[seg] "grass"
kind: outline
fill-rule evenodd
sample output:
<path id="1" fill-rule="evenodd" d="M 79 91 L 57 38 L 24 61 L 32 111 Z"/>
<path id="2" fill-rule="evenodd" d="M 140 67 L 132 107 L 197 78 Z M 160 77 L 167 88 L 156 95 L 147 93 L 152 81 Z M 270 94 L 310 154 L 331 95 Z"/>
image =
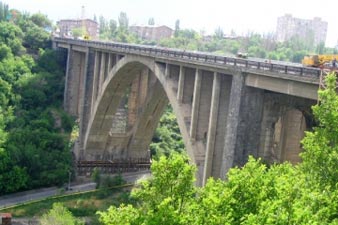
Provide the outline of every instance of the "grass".
<path id="1" fill-rule="evenodd" d="M 53 203 L 60 202 L 70 210 L 75 217 L 87 217 L 91 219 L 94 225 L 97 220 L 96 211 L 102 211 L 106 210 L 112 205 L 118 205 L 121 203 L 126 203 L 130 202 L 130 192 L 120 189 L 114 189 L 110 188 L 108 189 L 101 189 L 94 191 L 81 194 L 67 195 L 58 197 L 50 198 L 43 200 L 35 202 L 25 204 L 7 209 L 0 210 L 0 212 L 6 212 L 11 213 L 13 217 L 30 217 L 39 217 L 44 214 L 52 208 Z"/>

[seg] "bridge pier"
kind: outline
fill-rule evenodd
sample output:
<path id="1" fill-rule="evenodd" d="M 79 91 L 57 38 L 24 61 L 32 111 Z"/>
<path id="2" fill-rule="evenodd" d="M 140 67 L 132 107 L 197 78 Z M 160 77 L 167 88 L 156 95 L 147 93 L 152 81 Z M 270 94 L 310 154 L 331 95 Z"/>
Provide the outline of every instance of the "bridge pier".
<path id="1" fill-rule="evenodd" d="M 211 101 L 211 107 L 209 119 L 209 122 L 207 138 L 206 152 L 204 169 L 203 178 L 203 185 L 205 185 L 207 180 L 212 174 L 212 165 L 215 147 L 216 134 L 217 126 L 218 112 L 219 106 L 220 88 L 221 84 L 220 79 L 221 81 L 221 75 L 214 71 L 213 80 L 212 94 Z"/>
<path id="2" fill-rule="evenodd" d="M 178 84 L 177 99 L 180 105 L 181 103 L 182 105 L 183 97 L 184 86 L 185 76 L 185 71 L 183 66 L 181 65 L 180 64 L 179 77 Z"/>
<path id="3" fill-rule="evenodd" d="M 95 53 L 93 50 L 89 50 L 86 54 L 85 66 L 84 75 L 84 89 L 82 95 L 84 96 L 82 104 L 82 111 L 79 118 L 79 126 L 80 130 L 79 137 L 79 149 L 77 157 L 79 159 L 83 159 L 85 158 L 84 153 L 84 139 L 91 114 L 92 108 L 93 86 L 94 79 L 93 75 L 95 67 Z"/>
<path id="4" fill-rule="evenodd" d="M 200 101 L 201 90 L 201 86 L 202 74 L 197 67 L 195 75 L 194 90 L 192 106 L 191 120 L 190 129 L 190 137 L 192 142 L 194 143 L 196 139 L 196 134 L 198 118 L 199 107 Z"/>
<path id="5" fill-rule="evenodd" d="M 66 78 L 64 96 L 64 110 L 74 116 L 78 117 L 80 115 L 81 107 L 81 103 L 83 96 L 82 94 L 83 90 L 83 81 L 84 77 L 85 63 L 86 53 L 77 51 L 72 49 L 71 45 L 68 50 L 67 63 L 66 74 Z"/>
<path id="6" fill-rule="evenodd" d="M 228 109 L 226 125 L 225 139 L 224 143 L 223 160 L 220 173 L 221 178 L 225 179 L 227 173 L 230 168 L 234 166 L 235 152 L 237 133 L 237 129 L 239 121 L 238 116 L 240 112 L 240 106 L 242 98 L 242 91 L 244 84 L 244 78 L 242 73 L 236 73 L 232 78 L 231 89 Z"/>

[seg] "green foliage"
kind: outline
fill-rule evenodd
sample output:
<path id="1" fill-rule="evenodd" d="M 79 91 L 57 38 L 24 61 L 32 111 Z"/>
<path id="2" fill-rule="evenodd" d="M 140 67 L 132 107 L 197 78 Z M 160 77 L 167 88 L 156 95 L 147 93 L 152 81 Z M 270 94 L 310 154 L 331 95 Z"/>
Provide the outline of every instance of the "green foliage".
<path id="1" fill-rule="evenodd" d="M 72 30 L 72 34 L 74 38 L 78 38 L 83 36 L 84 34 L 85 36 L 86 31 L 81 27 L 77 27 L 79 28 L 73 28 Z"/>
<path id="2" fill-rule="evenodd" d="M 120 174 L 113 176 L 115 177 L 107 176 L 107 180 L 104 180 L 103 186 L 110 187 L 121 185 L 125 184 L 126 182 L 123 178 L 121 174 L 119 173 Z"/>
<path id="3" fill-rule="evenodd" d="M 123 30 L 127 30 L 129 26 L 129 20 L 126 13 L 124 12 L 120 12 L 120 14 L 118 18 L 119 28 L 121 28 Z"/>
<path id="4" fill-rule="evenodd" d="M 41 13 L 35 13 L 37 14 L 33 14 L 30 18 L 33 23 L 39 27 L 42 28 L 47 29 L 45 28 L 50 28 L 52 25 L 51 21 L 49 20 L 47 16 Z"/>
<path id="5" fill-rule="evenodd" d="M 1 61 L 7 58 L 11 57 L 11 50 L 7 45 L 3 44 L 1 44 L 0 47 L 0 61 Z"/>
<path id="6" fill-rule="evenodd" d="M 100 39 L 109 40 L 113 40 L 119 42 L 134 43 L 138 43 L 139 41 L 135 34 L 131 33 L 128 28 L 129 26 L 129 20 L 126 13 L 125 12 L 121 12 L 118 18 L 118 23 L 114 20 L 112 19 L 108 21 L 104 17 L 100 16 L 99 20 L 100 32 Z"/>
<path id="7" fill-rule="evenodd" d="M 84 221 L 82 221 L 78 219 L 75 218 L 68 209 L 61 204 L 59 203 L 55 203 L 54 205 L 53 203 L 53 208 L 46 214 L 45 214 L 41 217 L 39 222 L 40 222 L 41 225 L 80 225 L 85 224 Z"/>
<path id="8" fill-rule="evenodd" d="M 6 109 L 8 106 L 9 102 L 13 97 L 12 89 L 10 84 L 7 81 L 3 80 L 0 76 L 0 108 L 2 109 Z"/>
<path id="9" fill-rule="evenodd" d="M 44 29 L 51 23 L 45 16 L 38 14 L 32 16 L 14 11 L 15 15 L 10 22 L 0 21 L 0 108 L 2 124 L 0 128 L 0 145 L 2 157 L 0 157 L 0 194 L 17 191 L 26 188 L 32 188 L 50 185 L 60 185 L 67 180 L 68 171 L 71 166 L 71 154 L 68 147 L 68 135 L 60 132 L 66 131 L 70 132 L 72 125 L 71 119 L 59 108 L 62 104 L 63 98 L 64 53 L 41 49 L 48 47 L 49 35 Z M 27 46 L 27 52 L 34 53 L 35 62 L 32 56 L 25 54 Z"/>
<path id="10" fill-rule="evenodd" d="M 24 43 L 25 46 L 30 49 L 36 51 L 40 49 L 38 48 L 45 48 L 49 47 L 50 43 L 50 35 L 46 32 L 44 32 L 44 29 L 40 27 L 36 26 L 31 26 L 33 27 L 28 28 L 25 34 Z"/>
<path id="11" fill-rule="evenodd" d="M 32 217 L 39 218 L 43 215 L 48 213 L 52 207 L 54 203 L 60 203 L 66 207 L 75 217 L 86 217 L 87 222 L 87 224 L 93 225 L 98 224 L 98 216 L 94 213 L 98 210 L 107 210 L 111 204 L 130 203 L 129 191 L 124 191 L 116 193 L 115 188 L 111 188 L 108 193 L 104 198 L 100 198 L 102 192 L 106 192 L 106 190 L 97 190 L 89 192 L 83 193 L 74 193 L 69 195 L 57 196 L 50 198 L 44 199 L 40 201 L 35 201 L 28 204 L 24 204 L 9 208 L 11 209 L 0 210 L 0 213 L 6 212 L 11 213 L 13 217 L 17 218 L 24 217 Z"/>
<path id="12" fill-rule="evenodd" d="M 171 151 L 181 152 L 185 152 L 185 149 L 182 137 L 177 123 L 176 118 L 170 106 L 168 106 L 164 114 L 161 118 L 158 126 L 153 137 L 152 142 L 150 145 L 150 149 L 152 157 L 158 159 L 159 157 L 164 155 L 168 157 Z"/>
<path id="13" fill-rule="evenodd" d="M 174 37 L 178 37 L 178 36 L 180 29 L 180 20 L 176 20 L 175 23 Z"/>
<path id="14" fill-rule="evenodd" d="M 3 129 L 5 129 L 5 123 L 4 116 L 2 113 L 1 106 L 0 108 L 0 195 L 3 193 L 12 192 L 21 189 L 25 187 L 27 183 L 27 176 L 26 171 L 18 166 L 16 166 L 5 149 L 4 148 L 4 144 L 7 140 L 7 136 L 8 136 L 7 132 Z"/>
<path id="15" fill-rule="evenodd" d="M 20 39 L 24 37 L 23 33 L 19 27 L 18 27 L 14 24 L 6 22 L 0 22 L 0 42 L 5 44 L 8 45 L 9 45 L 10 40 L 16 39 L 16 38 Z"/>
<path id="16" fill-rule="evenodd" d="M 167 158 L 163 157 L 153 163 L 151 169 L 153 174 L 153 178 L 142 182 L 140 188 L 133 191 L 132 195 L 137 199 L 142 199 L 138 206 L 134 207 L 130 205 L 122 205 L 118 208 L 111 206 L 107 212 L 99 212 L 101 223 L 111 225 L 116 224 L 180 224 L 180 221 L 185 218 L 184 213 L 185 208 L 188 206 L 190 198 L 195 194 L 194 181 L 194 177 L 195 167 L 188 164 L 187 157 L 176 153 L 174 153 Z"/>
<path id="17" fill-rule="evenodd" d="M 97 180 L 97 186 L 99 183 L 99 188 L 102 189 L 102 190 L 98 196 L 99 197 L 102 199 L 106 198 L 108 196 L 113 192 L 119 191 L 121 190 L 120 188 L 114 189 L 110 189 L 111 187 L 118 186 L 122 185 L 126 183 L 121 174 L 119 174 L 113 177 L 109 176 L 111 175 L 100 176 L 99 179 L 95 179 Z M 94 176 L 93 178 L 94 181 Z M 94 175 L 94 173 L 92 174 Z"/>
<path id="18" fill-rule="evenodd" d="M 201 39 L 197 32 L 191 29 L 183 29 L 185 30 L 180 30 L 176 33 L 174 38 L 168 38 L 160 40 L 158 44 L 162 46 L 173 48 L 178 48 L 186 50 L 203 50 L 201 49 L 200 49 L 201 43 Z"/>
<path id="19" fill-rule="evenodd" d="M 247 34 L 245 37 L 238 37 L 233 33 L 233 37 L 226 38 L 221 28 L 219 26 L 215 31 L 214 36 L 210 37 L 209 36 L 201 38 L 194 30 L 182 30 L 175 28 L 174 37 L 172 38 L 159 40 L 157 44 L 161 46 L 173 48 L 192 50 L 211 52 L 224 55 L 235 56 L 239 51 L 248 53 L 249 57 L 256 57 L 266 59 L 288 61 L 299 63 L 301 62 L 305 55 L 314 54 L 334 54 L 334 49 L 325 47 L 322 43 L 317 46 L 314 46 L 311 36 L 305 41 L 298 37 L 294 37 L 287 41 L 282 43 L 276 42 L 272 34 L 268 34 L 263 36 L 258 34 L 252 33 Z M 195 33 L 195 35 L 187 35 L 187 33 Z"/>
<path id="20" fill-rule="evenodd" d="M 14 162 L 26 169 L 29 176 L 29 188 L 33 188 L 42 186 L 59 185 L 63 184 L 67 180 L 71 162 L 71 155 L 64 143 L 63 136 L 52 131 L 48 131 L 49 123 L 46 118 L 40 122 L 40 121 L 35 120 L 38 124 L 34 125 L 34 123 L 24 128 L 18 128 L 12 131 L 9 136 L 7 145 L 6 147 L 10 153 L 10 155 Z"/>
<path id="21" fill-rule="evenodd" d="M 215 31 L 215 38 L 220 39 L 222 39 L 224 35 L 224 33 L 222 29 L 220 28 L 222 27 L 218 27 Z"/>
<path id="22" fill-rule="evenodd" d="M 338 179 L 338 172 L 337 168 L 338 162 L 338 98 L 336 86 L 336 81 L 337 79 L 335 73 L 330 73 L 325 80 L 326 88 L 323 90 L 319 90 L 319 96 L 320 104 L 312 107 L 313 112 L 320 125 L 315 128 L 313 132 L 306 132 L 306 136 L 303 140 L 302 143 L 305 150 L 302 154 L 303 163 L 302 165 L 304 170 L 309 172 L 310 176 L 309 179 L 313 179 L 315 183 L 319 184 L 323 188 L 328 187 L 333 189 L 337 189 Z"/>
<path id="23" fill-rule="evenodd" d="M 117 22 L 115 20 L 111 19 L 110 21 L 109 19 L 109 33 L 111 37 L 114 37 L 115 33 L 117 29 Z"/>
<path id="24" fill-rule="evenodd" d="M 123 224 L 127 225 L 142 224 L 137 222 L 138 221 L 140 216 L 139 214 L 140 212 L 136 209 L 134 208 L 130 205 L 123 205 L 123 204 L 118 208 L 112 206 L 106 211 L 108 212 L 98 212 L 98 215 L 100 215 L 100 221 L 102 224 L 109 225 L 119 225 Z"/>
<path id="25" fill-rule="evenodd" d="M 96 188 L 99 188 L 100 186 L 101 180 L 101 176 L 100 172 L 98 168 L 94 168 L 94 169 L 91 176 L 92 180 L 96 183 Z"/>

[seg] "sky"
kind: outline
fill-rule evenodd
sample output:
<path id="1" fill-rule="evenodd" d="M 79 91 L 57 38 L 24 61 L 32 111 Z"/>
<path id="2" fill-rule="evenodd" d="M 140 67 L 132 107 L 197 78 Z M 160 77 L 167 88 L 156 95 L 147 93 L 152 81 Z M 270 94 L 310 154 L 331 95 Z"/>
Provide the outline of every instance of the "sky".
<path id="1" fill-rule="evenodd" d="M 31 13 L 35 13 L 39 12 L 47 15 L 54 23 L 61 19 L 76 19 L 81 17 L 81 10 L 83 5 L 85 8 L 85 16 L 92 19 L 101 15 L 107 19 L 113 19 L 117 20 L 120 12 L 126 12 L 129 19 L 129 25 L 146 25 L 151 17 L 155 19 L 155 25 L 166 25 L 174 29 L 176 20 L 180 19 L 180 28 L 184 28 L 193 29 L 199 32 L 203 31 L 207 34 L 213 34 L 216 28 L 221 27 L 225 34 L 229 34 L 233 29 L 238 35 L 244 35 L 250 32 L 254 32 L 263 34 L 275 32 L 277 24 L 277 18 L 286 14 L 290 14 L 294 17 L 305 19 L 312 19 L 315 17 L 319 17 L 328 22 L 328 31 L 327 35 L 326 46 L 333 47 L 337 45 L 338 41 L 338 21 L 337 17 L 338 5 L 338 1 L 334 0 L 228 0 L 118 0 L 14 0 L 0 0 L 9 5 L 9 8 L 13 8 Z"/>

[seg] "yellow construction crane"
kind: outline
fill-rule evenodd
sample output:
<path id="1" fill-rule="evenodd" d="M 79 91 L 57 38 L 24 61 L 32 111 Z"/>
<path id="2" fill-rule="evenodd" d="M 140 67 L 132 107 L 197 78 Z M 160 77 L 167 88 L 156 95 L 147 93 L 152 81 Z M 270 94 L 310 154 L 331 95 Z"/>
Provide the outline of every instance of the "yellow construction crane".
<path id="1" fill-rule="evenodd" d="M 338 66 L 333 64 L 334 60 L 338 60 L 338 55 L 333 55 L 335 54 L 329 55 L 315 55 L 305 56 L 303 60 L 302 59 L 302 64 L 306 66 L 314 67 L 327 68 L 332 67 L 336 67 Z"/>

